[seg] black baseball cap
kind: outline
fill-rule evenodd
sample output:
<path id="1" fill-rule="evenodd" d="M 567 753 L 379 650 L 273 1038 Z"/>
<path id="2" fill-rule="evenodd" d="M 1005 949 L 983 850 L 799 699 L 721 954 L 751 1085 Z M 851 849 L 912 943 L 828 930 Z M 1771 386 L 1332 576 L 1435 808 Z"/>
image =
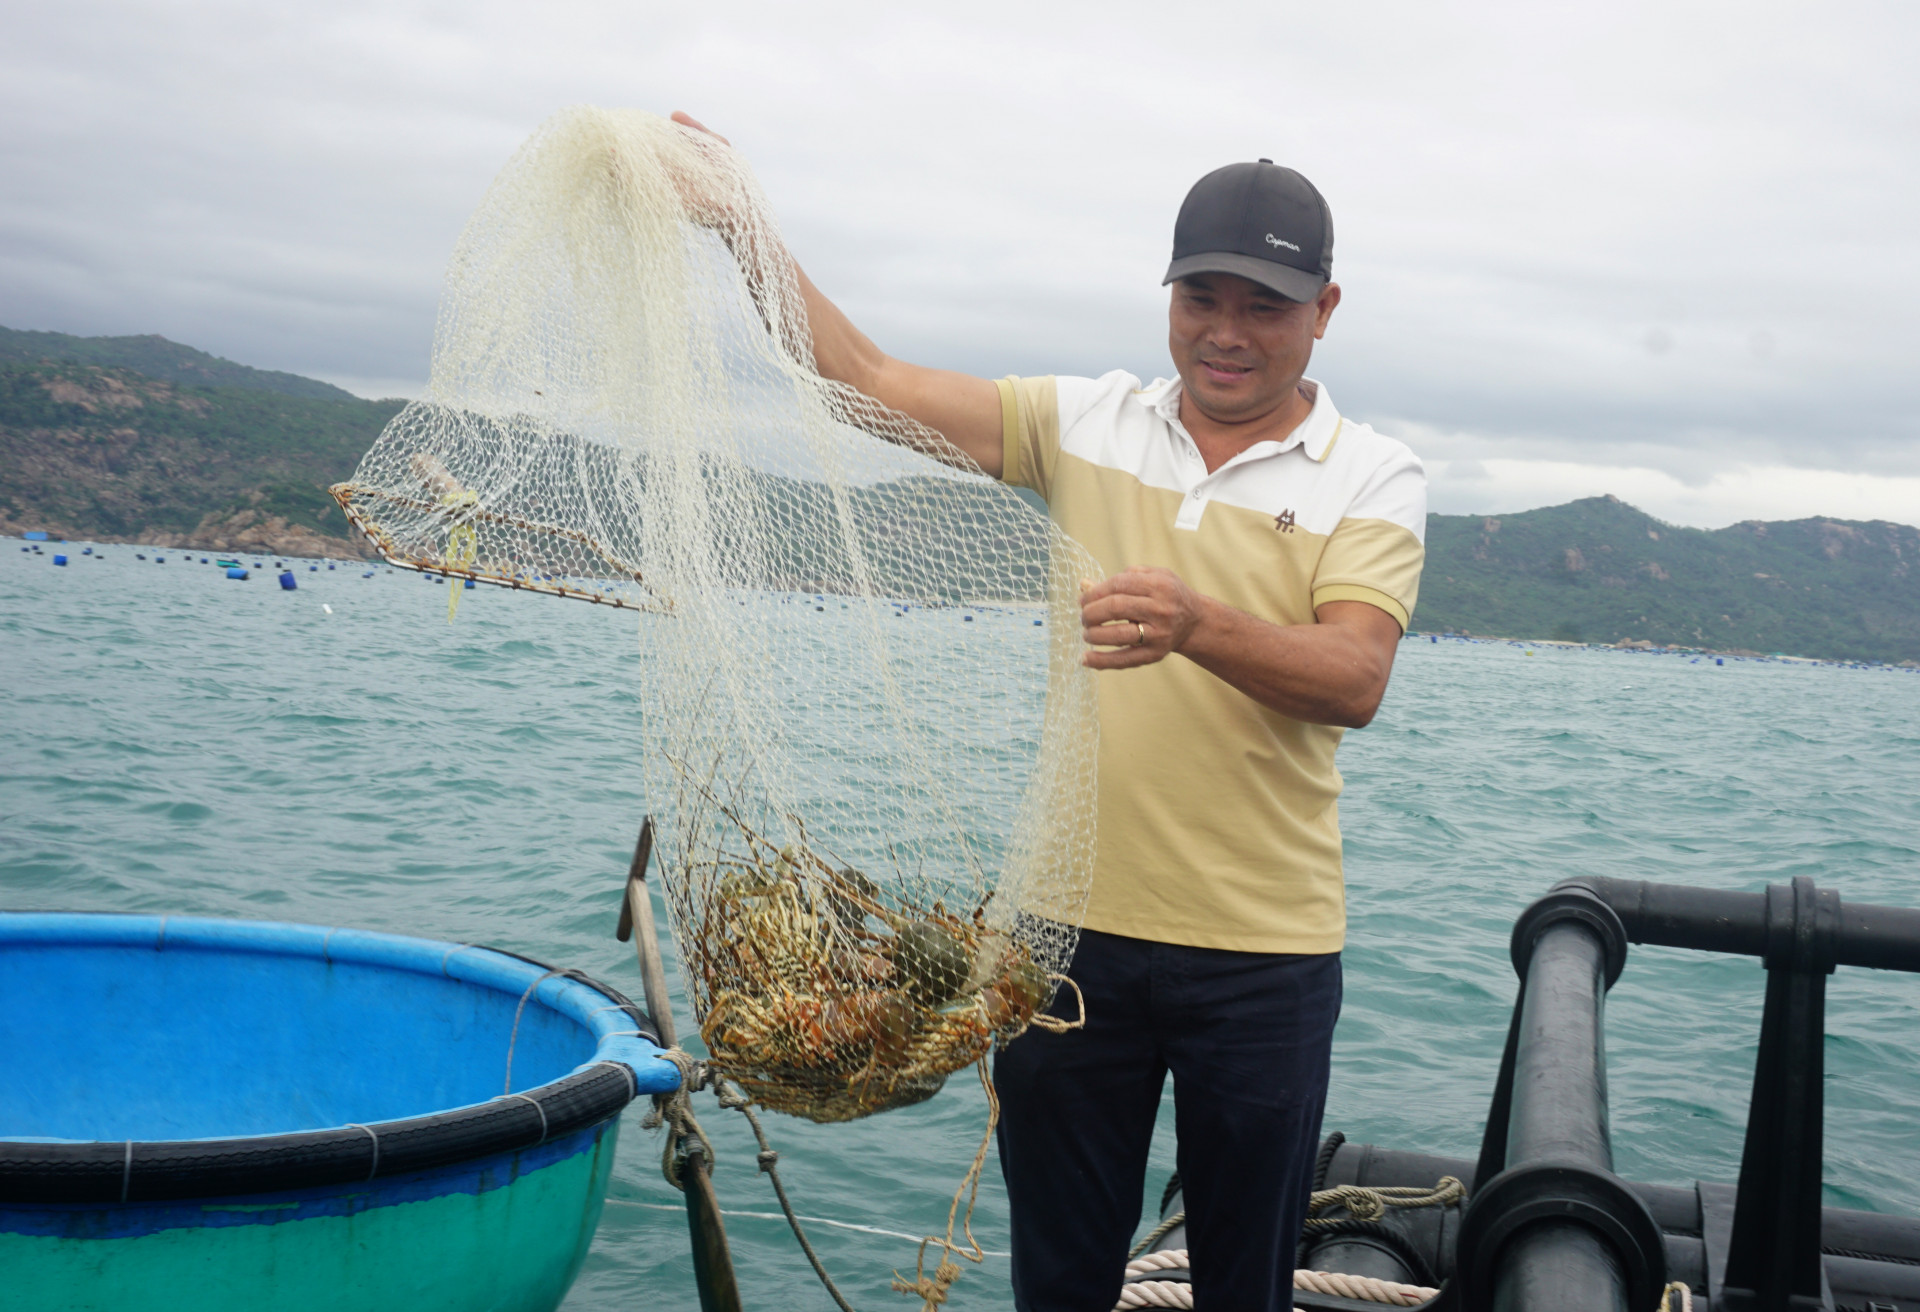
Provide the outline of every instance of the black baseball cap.
<path id="1" fill-rule="evenodd" d="M 1229 165 L 1207 174 L 1190 189 L 1176 220 L 1171 264 L 1162 285 L 1200 273 L 1229 273 L 1250 279 L 1295 302 L 1313 301 L 1330 279 L 1333 235 L 1329 206 L 1315 187 L 1299 172 L 1263 160 Z"/>

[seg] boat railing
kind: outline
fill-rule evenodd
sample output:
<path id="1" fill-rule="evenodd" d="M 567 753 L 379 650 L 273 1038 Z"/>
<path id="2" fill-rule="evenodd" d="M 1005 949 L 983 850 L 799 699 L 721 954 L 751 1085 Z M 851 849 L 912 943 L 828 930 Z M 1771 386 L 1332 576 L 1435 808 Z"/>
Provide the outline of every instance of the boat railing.
<path id="1" fill-rule="evenodd" d="M 1767 970 L 1765 1005 L 1740 1175 L 1731 1205 L 1702 1218 L 1710 1306 L 1717 1312 L 1782 1312 L 1833 1307 L 1821 1254 L 1825 981 L 1838 965 L 1920 972 L 1920 911 L 1847 902 L 1805 876 L 1754 894 L 1594 876 L 1564 880 L 1524 912 L 1513 930 L 1512 957 L 1521 981 L 1479 1158 L 1474 1195 L 1461 1224 L 1453 1285 L 1443 1299 L 1465 1309 L 1554 1307 L 1564 1312 L 1646 1312 L 1660 1302 L 1668 1279 L 1662 1232 L 1642 1198 L 1612 1171 L 1603 1047 L 1603 1004 L 1634 943 L 1758 956 Z"/>

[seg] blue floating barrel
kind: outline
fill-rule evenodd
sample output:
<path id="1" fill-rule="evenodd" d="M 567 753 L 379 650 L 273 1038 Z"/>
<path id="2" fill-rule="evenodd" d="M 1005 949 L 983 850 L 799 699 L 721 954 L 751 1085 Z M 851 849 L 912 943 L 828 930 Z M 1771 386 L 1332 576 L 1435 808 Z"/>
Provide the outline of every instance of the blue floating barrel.
<path id="1" fill-rule="evenodd" d="M 52 559 L 52 563 L 57 566 L 66 566 L 68 562 L 67 556 L 63 554 L 55 554 Z"/>
<path id="2" fill-rule="evenodd" d="M 87 547 L 82 550 L 82 555 L 93 555 L 93 548 Z"/>
<path id="3" fill-rule="evenodd" d="M 283 570 L 278 577 L 279 585 L 284 590 L 297 590 L 297 579 L 291 570 Z"/>
<path id="4" fill-rule="evenodd" d="M 1724 666 L 1724 659 L 1716 656 L 1715 661 L 1716 666 Z"/>
<path id="5" fill-rule="evenodd" d="M 1033 625 L 1037 627 L 1043 625 L 1043 621 L 1038 619 L 1032 621 Z"/>
<path id="6" fill-rule="evenodd" d="M 225 572 L 225 576 L 230 579 L 247 580 L 250 575 L 247 569 L 237 566 L 231 566 Z"/>
<path id="7" fill-rule="evenodd" d="M 970 613 L 963 616 L 964 622 L 972 622 L 974 618 Z"/>
<path id="8" fill-rule="evenodd" d="M 1437 644 L 1438 639 L 1438 635 L 1429 635 L 1430 639 L 1430 643 Z"/>
<path id="9" fill-rule="evenodd" d="M 0 912 L 0 1127 L 0 1260 L 10 1312 L 61 1308 L 428 1312 L 489 1308 L 547 1312 L 559 1305 L 585 1257 L 604 1202 L 622 1111 L 637 1095 L 678 1087 L 642 1013 L 613 990 L 484 948 L 324 927 L 179 917 Z"/>
<path id="10" fill-rule="evenodd" d="M 310 572 L 317 572 L 319 566 L 310 564 L 309 568 Z"/>
<path id="11" fill-rule="evenodd" d="M 467 589 L 473 589 L 476 585 L 475 580 L 471 578 L 466 578 L 463 585 Z"/>
<path id="12" fill-rule="evenodd" d="M 326 568 L 330 571 L 334 571 L 336 567 L 334 563 L 329 562 Z"/>

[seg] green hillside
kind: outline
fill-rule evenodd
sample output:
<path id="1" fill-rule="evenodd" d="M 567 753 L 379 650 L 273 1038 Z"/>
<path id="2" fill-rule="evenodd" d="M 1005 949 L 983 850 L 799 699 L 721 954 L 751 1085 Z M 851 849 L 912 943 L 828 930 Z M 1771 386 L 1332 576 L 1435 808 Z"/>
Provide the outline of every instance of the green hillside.
<path id="1" fill-rule="evenodd" d="M 353 394 L 328 383 L 288 373 L 250 368 L 155 335 L 111 337 L 83 337 L 55 332 L 26 331 L 0 327 L 0 363 L 72 362 L 114 369 L 128 369 L 175 385 L 236 388 L 318 400 L 355 401 Z"/>
<path id="2" fill-rule="evenodd" d="M 346 478 L 403 402 L 362 400 L 323 382 L 239 365 L 156 336 L 89 338 L 0 328 L 0 532 L 39 527 L 64 536 L 331 555 L 365 550 L 325 490 Z M 1885 661 L 1920 660 L 1920 530 L 1898 524 L 1825 519 L 1741 524 L 1714 531 L 1676 528 L 1608 496 L 1498 517 L 1432 515 L 1416 627 L 1533 639 L 1648 643 Z M 907 480 L 856 490 L 872 568 L 901 595 L 960 595 L 945 563 L 925 560 L 911 549 L 913 521 L 951 506 L 952 484 Z M 1033 589 L 1039 588 L 1044 554 L 998 498 L 983 497 L 972 515 L 980 532 L 1034 557 Z M 799 522 L 828 511 L 816 486 L 770 476 L 761 489 L 768 515 Z M 762 563 L 778 586 L 837 588 L 847 563 L 797 555 Z"/>
<path id="3" fill-rule="evenodd" d="M 183 386 L 126 368 L 62 362 L 0 364 L 0 526 L 43 528 L 63 536 L 146 541 L 169 545 L 252 546 L 273 551 L 342 554 L 360 547 L 325 489 L 346 477 L 402 402 L 307 397 L 248 387 Z"/>
<path id="4" fill-rule="evenodd" d="M 1895 662 L 1920 659 L 1920 529 L 1886 522 L 1854 522 L 1820 518 L 1783 522 L 1748 522 L 1713 531 L 1673 527 L 1609 496 L 1498 517 L 1430 515 L 1427 562 L 1415 623 L 1420 629 L 1605 643 L 1634 640 L 1673 645 Z"/>

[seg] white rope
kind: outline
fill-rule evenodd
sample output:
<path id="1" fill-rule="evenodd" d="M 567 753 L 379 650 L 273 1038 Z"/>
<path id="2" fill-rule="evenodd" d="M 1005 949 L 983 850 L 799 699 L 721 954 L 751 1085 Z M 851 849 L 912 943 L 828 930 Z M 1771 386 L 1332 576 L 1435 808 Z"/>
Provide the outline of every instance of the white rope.
<path id="1" fill-rule="evenodd" d="M 616 1069 L 626 1077 L 630 1088 L 629 1101 L 637 1100 L 639 1093 L 637 1075 L 632 1068 L 623 1062 L 615 1061 L 602 1061 L 593 1064 L 597 1066 L 608 1066 Z"/>
<path id="2" fill-rule="evenodd" d="M 374 1179 L 378 1169 L 380 1153 L 379 1139 L 377 1133 L 367 1125 L 356 1123 L 348 1123 L 344 1128 L 361 1130 L 367 1133 L 372 1143 L 372 1159 L 368 1175 L 366 1179 L 370 1181 Z"/>
<path id="3" fill-rule="evenodd" d="M 1366 1277 L 1296 1269 L 1294 1276 L 1295 1289 L 1405 1307 L 1416 1306 L 1437 1297 L 1438 1289 Z"/>
<path id="4" fill-rule="evenodd" d="M 540 1138 L 534 1146 L 537 1147 L 545 1143 L 548 1135 L 548 1122 L 544 1109 L 538 1101 L 526 1094 L 505 1094 L 498 1100 L 521 1100 L 534 1107 L 540 1118 L 541 1130 Z"/>
<path id="5" fill-rule="evenodd" d="M 1150 1280 L 1130 1283 L 1123 1286 L 1120 1299 L 1115 1308 L 1115 1312 L 1138 1308 L 1166 1308 L 1191 1309 L 1193 1305 L 1192 1285 L 1182 1282 Z"/>
<path id="6" fill-rule="evenodd" d="M 1130 1278 L 1136 1275 L 1155 1270 L 1188 1269 L 1188 1252 L 1184 1249 L 1174 1250 L 1158 1250 L 1131 1261 L 1127 1264 L 1126 1275 Z"/>
<path id="7" fill-rule="evenodd" d="M 1128 1283 L 1123 1286 L 1115 1312 L 1139 1308 L 1164 1308 L 1187 1309 L 1194 1307 L 1191 1283 L 1148 1278 L 1153 1272 L 1191 1269 L 1188 1250 L 1159 1250 L 1129 1262 L 1126 1269 Z M 1438 1296 L 1438 1289 L 1361 1276 L 1298 1269 L 1293 1274 L 1293 1289 L 1403 1307 L 1418 1306 Z"/>

